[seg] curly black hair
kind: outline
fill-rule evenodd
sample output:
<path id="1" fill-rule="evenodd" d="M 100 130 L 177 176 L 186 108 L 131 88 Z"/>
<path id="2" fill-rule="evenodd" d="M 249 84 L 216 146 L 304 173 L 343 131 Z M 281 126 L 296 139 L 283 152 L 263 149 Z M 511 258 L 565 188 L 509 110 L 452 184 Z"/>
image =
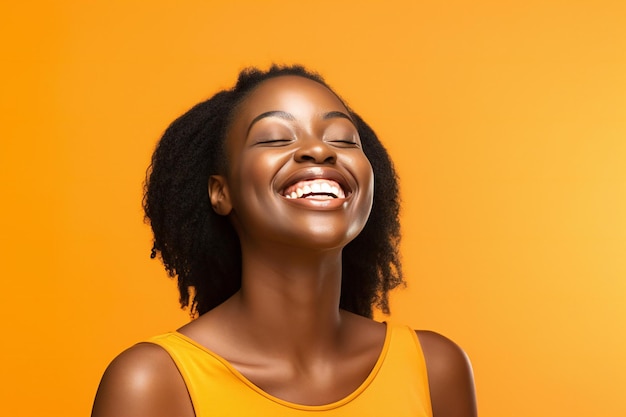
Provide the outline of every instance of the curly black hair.
<path id="1" fill-rule="evenodd" d="M 151 257 L 155 257 L 159 253 L 168 274 L 178 279 L 181 308 L 190 307 L 191 316 L 205 313 L 223 302 L 241 287 L 241 253 L 238 236 L 227 217 L 216 214 L 210 204 L 207 185 L 210 175 L 223 173 L 226 167 L 224 140 L 229 125 L 238 107 L 254 89 L 264 81 L 276 77 L 289 75 L 303 77 L 319 83 L 330 89 L 321 76 L 300 66 L 273 66 L 265 72 L 253 67 L 243 70 L 233 88 L 219 92 L 209 99 L 198 104 L 174 121 L 166 130 L 154 151 L 146 179 L 143 203 L 146 219 L 152 227 L 154 240 Z M 342 285 L 340 307 L 348 311 L 371 318 L 374 306 L 389 315 L 388 291 L 404 283 L 399 254 L 400 233 L 398 180 L 390 157 L 372 129 L 359 116 L 346 106 L 355 121 L 364 152 L 371 164 L 374 174 L 374 194 L 372 211 L 362 232 L 343 249 L 342 256 Z"/>

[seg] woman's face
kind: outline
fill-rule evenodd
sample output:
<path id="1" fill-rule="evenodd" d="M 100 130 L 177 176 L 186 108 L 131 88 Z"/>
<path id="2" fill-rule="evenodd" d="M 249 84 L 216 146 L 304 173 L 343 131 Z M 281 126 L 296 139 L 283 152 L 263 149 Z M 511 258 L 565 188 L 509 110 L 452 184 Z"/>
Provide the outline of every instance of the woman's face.
<path id="1" fill-rule="evenodd" d="M 305 247 L 325 249 L 342 247 L 357 236 L 364 226 L 371 210 L 373 194 L 373 174 L 371 166 L 362 149 L 358 132 L 345 106 L 332 92 L 317 82 L 299 76 L 282 76 L 264 81 L 245 99 L 236 112 L 226 137 L 227 173 L 222 179 L 224 187 L 223 197 L 227 199 L 228 212 L 243 244 L 257 244 L 265 242 L 281 243 L 293 247 Z"/>

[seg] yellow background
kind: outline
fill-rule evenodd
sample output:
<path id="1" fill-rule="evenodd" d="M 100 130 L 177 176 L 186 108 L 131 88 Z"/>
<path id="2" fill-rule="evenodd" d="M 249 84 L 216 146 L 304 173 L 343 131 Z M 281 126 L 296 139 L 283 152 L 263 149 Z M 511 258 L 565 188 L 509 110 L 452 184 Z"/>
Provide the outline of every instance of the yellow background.
<path id="1" fill-rule="evenodd" d="M 114 355 L 133 343 L 183 324 L 188 316 L 178 310 L 174 283 L 166 278 L 158 262 L 149 260 L 150 233 L 142 222 L 141 187 L 152 148 L 167 124 L 194 104 L 233 82 L 243 66 L 298 62 L 318 70 L 377 131 L 394 158 L 402 180 L 405 271 L 410 287 L 394 296 L 392 320 L 442 332 L 462 345 L 474 361 L 480 415 L 484 417 L 519 416 L 625 416 L 626 404 L 626 2 L 622 1 L 262 1 L 59 1 L 51 2 L 5 2 L 0 6 L 1 64 L 0 138 L 1 212 L 1 414 L 9 416 L 87 416 L 102 371 Z"/>

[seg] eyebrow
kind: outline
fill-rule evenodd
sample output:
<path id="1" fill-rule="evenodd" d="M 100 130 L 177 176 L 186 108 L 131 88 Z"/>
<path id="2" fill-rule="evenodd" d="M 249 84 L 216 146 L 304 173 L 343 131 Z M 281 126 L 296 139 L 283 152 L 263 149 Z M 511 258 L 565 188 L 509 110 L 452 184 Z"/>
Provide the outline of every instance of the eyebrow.
<path id="1" fill-rule="evenodd" d="M 293 121 L 297 119 L 291 114 L 287 112 L 281 111 L 269 111 L 261 114 L 255 117 L 251 122 L 246 132 L 249 133 L 254 124 L 262 119 L 270 117 L 277 117 L 286 120 Z M 330 111 L 322 115 L 322 120 L 327 120 L 335 118 L 343 118 L 349 120 L 352 124 L 356 126 L 356 124 L 352 118 L 348 114 L 338 111 Z"/>
<path id="2" fill-rule="evenodd" d="M 253 119 L 248 127 L 247 132 L 248 133 L 249 133 L 254 124 L 258 122 L 260 120 L 264 118 L 273 117 L 278 117 L 283 119 L 292 121 L 295 120 L 295 117 L 289 113 L 282 111 L 269 111 L 261 114 L 257 116 Z"/>
<path id="3" fill-rule="evenodd" d="M 354 125 L 356 126 L 356 124 L 354 120 L 348 114 L 338 111 L 332 111 L 324 114 L 322 118 L 326 120 L 334 118 L 344 118 L 348 120 Z"/>

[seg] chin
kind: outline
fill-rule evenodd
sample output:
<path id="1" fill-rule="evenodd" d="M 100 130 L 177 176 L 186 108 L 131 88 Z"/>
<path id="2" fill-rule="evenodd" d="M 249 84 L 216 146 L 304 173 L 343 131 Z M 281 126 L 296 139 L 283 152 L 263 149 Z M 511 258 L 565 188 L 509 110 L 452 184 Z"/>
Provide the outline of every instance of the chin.
<path id="1" fill-rule="evenodd" d="M 346 246 L 355 238 L 356 238 L 362 229 L 362 227 L 352 227 L 341 229 L 328 225 L 318 224 L 309 228 L 309 230 L 301 232 L 296 238 L 300 237 L 300 245 L 296 245 L 299 246 L 306 247 L 312 249 L 325 250 L 342 249 Z"/>

